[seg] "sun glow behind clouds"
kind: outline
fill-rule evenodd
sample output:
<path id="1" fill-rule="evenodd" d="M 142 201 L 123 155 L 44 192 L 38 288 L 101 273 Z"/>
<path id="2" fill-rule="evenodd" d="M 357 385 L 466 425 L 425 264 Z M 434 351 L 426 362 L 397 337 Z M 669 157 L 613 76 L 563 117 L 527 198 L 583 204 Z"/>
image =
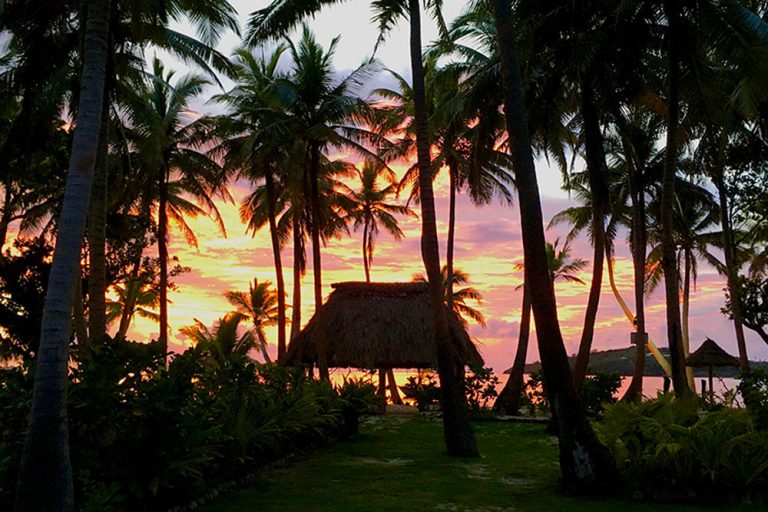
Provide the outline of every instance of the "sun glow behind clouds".
<path id="1" fill-rule="evenodd" d="M 488 327 L 471 326 L 471 334 L 480 341 L 480 350 L 489 365 L 500 371 L 511 366 L 519 328 L 522 274 L 515 266 L 523 259 L 517 208 L 495 203 L 482 209 L 475 208 L 464 194 L 459 194 L 457 216 L 456 267 L 470 273 L 471 284 L 483 293 L 485 299 L 478 307 L 488 319 Z M 196 318 L 209 325 L 232 309 L 222 295 L 226 290 L 246 290 L 253 277 L 276 282 L 268 229 L 261 230 L 252 238 L 244 233 L 245 227 L 240 220 L 237 205 L 218 202 L 230 237 L 224 238 L 210 219 L 202 218 L 189 220 L 199 239 L 199 251 L 190 246 L 177 234 L 171 234 L 170 254 L 179 257 L 181 264 L 193 269 L 175 279 L 179 290 L 171 292 L 169 312 L 174 348 L 180 351 L 187 342 L 176 332 Z M 400 223 L 406 238 L 398 243 L 383 233 L 377 241 L 372 270 L 373 281 L 407 281 L 423 270 L 420 253 L 420 219 L 402 218 Z M 722 279 L 712 271 L 704 271 L 704 265 L 691 303 L 691 340 L 694 349 L 706 335 L 723 341 L 724 348 L 736 353 L 730 323 L 718 312 L 723 300 Z M 360 233 L 329 241 L 323 249 L 323 295 L 328 296 L 333 282 L 364 280 Z M 558 283 L 556 287 L 559 318 L 568 353 L 575 353 L 578 345 L 591 277 L 590 266 L 578 275 L 586 284 Z M 599 349 L 626 347 L 629 343 L 630 327 L 608 286 L 606 275 L 593 347 Z M 664 296 L 658 290 L 646 301 L 650 336 L 661 346 L 666 346 Z M 633 269 L 626 249 L 619 240 L 615 269 L 616 284 L 625 301 L 633 307 Z M 442 174 L 436 181 L 438 226 L 442 257 L 447 231 L 447 180 Z M 307 323 L 314 310 L 311 257 L 302 283 L 302 323 Z M 157 326 L 138 318 L 130 334 L 141 340 L 157 335 Z M 292 250 L 287 246 L 282 254 L 287 294 L 292 292 Z M 580 238 L 573 243 L 573 257 L 589 258 L 592 253 L 588 240 Z M 231 187 L 235 202 L 240 201 L 249 191 L 249 183 L 237 182 Z M 547 216 L 563 206 L 563 200 L 549 200 L 544 189 L 544 208 Z M 276 329 L 271 327 L 267 332 L 271 353 L 275 353 Z M 750 346 L 755 357 L 766 357 L 759 344 L 752 340 Z M 536 343 L 531 343 L 528 360 L 537 360 Z M 549 239 L 564 235 L 563 230 L 548 232 Z M 396 167 L 400 175 L 405 165 Z M 355 181 L 347 181 L 355 189 Z"/>

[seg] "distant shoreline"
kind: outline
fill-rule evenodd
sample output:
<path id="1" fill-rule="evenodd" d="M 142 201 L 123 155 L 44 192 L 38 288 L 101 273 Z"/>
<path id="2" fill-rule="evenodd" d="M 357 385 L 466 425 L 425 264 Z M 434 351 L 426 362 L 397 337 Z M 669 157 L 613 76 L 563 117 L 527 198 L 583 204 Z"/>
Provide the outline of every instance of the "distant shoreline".
<path id="1" fill-rule="evenodd" d="M 591 371 L 601 371 L 616 372 L 626 377 L 633 374 L 635 358 L 635 347 L 631 346 L 626 348 L 591 352 L 589 367 Z M 663 377 L 665 374 L 651 354 L 647 352 L 644 375 L 650 377 Z M 735 379 L 739 374 L 739 368 L 732 367 L 715 368 L 715 376 Z M 526 364 L 525 371 L 527 373 L 540 370 L 542 365 L 538 362 Z M 768 362 L 756 361 L 750 361 L 750 367 L 768 369 Z M 707 377 L 707 368 L 694 368 L 694 377 Z M 659 348 L 663 355 L 668 358 L 669 354 L 667 348 Z M 576 355 L 569 357 L 569 363 L 573 366 Z"/>

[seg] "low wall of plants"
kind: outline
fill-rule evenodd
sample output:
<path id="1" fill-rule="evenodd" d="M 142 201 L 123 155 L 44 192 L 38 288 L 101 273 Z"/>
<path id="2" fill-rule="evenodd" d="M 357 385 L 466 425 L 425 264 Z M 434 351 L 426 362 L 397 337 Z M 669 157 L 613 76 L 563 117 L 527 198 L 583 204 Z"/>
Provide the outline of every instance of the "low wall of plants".
<path id="1" fill-rule="evenodd" d="M 173 358 L 165 369 L 162 355 L 151 345 L 109 340 L 79 353 L 70 377 L 69 395 L 70 443 L 78 511 L 137 511 L 164 510 L 187 502 L 224 483 L 240 479 L 271 461 L 356 433 L 359 414 L 370 407 L 374 399 L 374 385 L 351 381 L 335 389 L 330 384 L 307 379 L 303 371 L 272 365 L 259 365 L 246 356 L 197 347 Z M 23 368 L 0 371 L 0 510 L 10 510 L 31 399 L 31 372 Z"/>
<path id="2" fill-rule="evenodd" d="M 765 503 L 768 498 L 768 428 L 768 376 L 765 372 L 743 376 L 739 391 L 747 407 L 735 408 L 705 404 L 696 395 L 676 399 L 671 393 L 637 403 L 623 403 L 607 404 L 601 421 L 595 424 L 599 436 L 611 452 L 633 498 L 667 501 L 714 503 L 734 502 L 738 503 L 751 502 Z"/>

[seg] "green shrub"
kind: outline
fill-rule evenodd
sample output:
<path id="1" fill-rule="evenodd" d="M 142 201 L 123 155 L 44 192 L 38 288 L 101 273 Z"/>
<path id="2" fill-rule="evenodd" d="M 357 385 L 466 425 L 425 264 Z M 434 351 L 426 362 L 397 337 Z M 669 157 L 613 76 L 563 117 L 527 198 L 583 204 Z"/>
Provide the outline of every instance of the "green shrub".
<path id="1" fill-rule="evenodd" d="M 605 406 L 604 421 L 595 425 L 599 436 L 611 452 L 629 484 L 636 486 L 636 491 L 653 497 L 710 500 L 744 499 L 765 496 L 765 487 L 768 482 L 768 433 L 757 431 L 751 416 L 744 410 L 725 408 L 699 416 L 697 398 L 676 399 L 669 395 L 660 395 L 659 398 L 639 403 L 618 403 Z"/>
<path id="2" fill-rule="evenodd" d="M 13 494 L 20 465 L 20 457 L 24 439 L 24 434 L 27 424 L 31 401 L 32 391 L 32 381 L 27 372 L 21 368 L 0 370 L 0 509 L 4 509 L 3 504 L 11 505 Z"/>
<path id="3" fill-rule="evenodd" d="M 582 404 L 588 416 L 593 417 L 601 416 L 603 411 L 603 404 L 616 403 L 616 394 L 621 386 L 622 380 L 622 376 L 617 372 L 611 372 L 597 371 L 586 377 L 583 382 L 579 391 L 579 396 Z"/>
<path id="4" fill-rule="evenodd" d="M 752 416 L 757 427 L 762 430 L 768 431 L 768 371 L 762 368 L 758 368 L 741 375 L 738 390 L 742 397 L 745 405 Z"/>
<path id="5" fill-rule="evenodd" d="M 406 384 L 400 387 L 404 398 L 409 399 L 414 401 L 419 411 L 425 411 L 439 403 L 440 399 L 440 388 L 434 373 L 427 373 L 419 372 L 418 376 L 411 376 L 407 378 Z"/>
<path id="6" fill-rule="evenodd" d="M 499 382 L 498 377 L 494 375 L 492 368 L 485 368 L 472 369 L 465 375 L 465 394 L 470 411 L 477 412 L 484 410 L 492 400 L 496 399 L 498 395 L 496 388 Z"/>
<path id="7" fill-rule="evenodd" d="M 616 403 L 616 393 L 621 386 L 622 376 L 616 372 L 609 372 L 597 371 L 585 378 L 579 391 L 579 397 L 587 415 L 593 418 L 601 416 L 604 404 Z M 543 374 L 541 370 L 529 373 L 529 378 L 523 389 L 523 396 L 521 400 L 521 406 L 527 406 L 531 415 L 549 414 L 549 405 L 543 387 Z"/>
<path id="8" fill-rule="evenodd" d="M 146 511 L 167 509 L 206 493 L 222 483 L 242 478 L 264 464 L 291 453 L 327 443 L 330 439 L 352 435 L 345 414 L 352 410 L 356 416 L 365 411 L 373 389 L 362 382 L 348 383 L 336 390 L 328 383 L 309 380 L 302 370 L 272 365 L 261 365 L 240 354 L 216 352 L 198 346 L 174 357 L 166 369 L 157 345 L 108 340 L 74 355 L 77 363 L 71 373 L 68 396 L 71 452 L 78 510 Z M 31 372 L 18 369 L 0 372 L 0 510 L 10 508 L 31 397 Z"/>

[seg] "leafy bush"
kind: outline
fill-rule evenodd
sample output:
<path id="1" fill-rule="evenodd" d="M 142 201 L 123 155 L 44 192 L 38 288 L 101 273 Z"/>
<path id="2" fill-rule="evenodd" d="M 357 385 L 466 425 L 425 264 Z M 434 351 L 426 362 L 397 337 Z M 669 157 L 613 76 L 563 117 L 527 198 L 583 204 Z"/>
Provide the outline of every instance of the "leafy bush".
<path id="1" fill-rule="evenodd" d="M 549 404 L 546 398 L 543 387 L 543 372 L 540 370 L 531 372 L 523 388 L 523 396 L 520 404 L 528 407 L 530 416 L 534 416 L 538 413 L 549 414 Z"/>
<path id="2" fill-rule="evenodd" d="M 699 416 L 697 398 L 676 399 L 669 395 L 660 395 L 657 399 L 638 403 L 619 403 L 606 405 L 604 421 L 595 426 L 599 435 L 614 457 L 618 468 L 623 472 L 628 483 L 636 486 L 636 491 L 653 497 L 708 500 L 743 499 L 765 495 L 765 487 L 768 482 L 768 433 L 756 430 L 752 419 L 746 411 L 726 408 Z"/>
<path id="3" fill-rule="evenodd" d="M 492 368 L 481 368 L 477 369 L 471 369 L 465 377 L 465 394 L 470 411 L 478 412 L 486 408 L 491 401 L 497 398 L 496 386 L 498 385 L 499 381 L 498 377 L 494 375 Z"/>
<path id="4" fill-rule="evenodd" d="M 347 383 L 336 390 L 328 383 L 309 380 L 301 369 L 257 364 L 242 354 L 226 353 L 199 346 L 173 358 L 166 370 L 157 346 L 109 340 L 80 353 L 70 379 L 69 391 L 70 441 L 77 503 L 80 510 L 164 510 L 210 491 L 220 484 L 241 478 L 271 460 L 352 434 L 346 415 L 353 410 L 355 418 L 367 410 L 373 388 L 361 382 Z M 31 398 L 31 379 L 28 372 L 20 369 L 0 372 L 0 510 L 10 506 Z"/>
<path id="5" fill-rule="evenodd" d="M 359 433 L 359 419 L 362 414 L 374 414 L 381 410 L 385 406 L 384 398 L 376 393 L 376 387 L 370 379 L 363 379 L 345 378 L 343 384 L 336 388 L 340 401 L 342 405 L 341 410 L 344 427 L 342 437 L 350 437 Z"/>
<path id="6" fill-rule="evenodd" d="M 425 411 L 439 403 L 440 399 L 440 388 L 434 373 L 425 373 L 419 372 L 418 376 L 411 376 L 407 378 L 406 384 L 400 387 L 404 398 L 409 399 L 414 401 L 419 411 Z"/>
<path id="7" fill-rule="evenodd" d="M 598 371 L 586 377 L 579 391 L 580 400 L 588 416 L 595 418 L 602 414 L 603 405 L 616 402 L 615 394 L 621 386 L 622 376 L 616 372 L 608 372 Z M 523 390 L 524 395 L 521 404 L 528 407 L 531 415 L 549 414 L 549 405 L 543 387 L 543 374 L 540 370 L 529 373 L 529 379 L 526 383 Z"/>
<path id="8" fill-rule="evenodd" d="M 622 383 L 622 376 L 617 372 L 611 372 L 597 371 L 585 378 L 579 390 L 579 394 L 581 402 L 588 416 L 594 417 L 601 416 L 603 409 L 603 405 L 616 402 L 616 394 Z"/>
<path id="9" fill-rule="evenodd" d="M 741 395 L 748 410 L 752 416 L 757 427 L 762 430 L 768 431 L 768 371 L 760 368 L 742 374 L 740 382 L 738 386 L 738 391 Z"/>
<path id="10" fill-rule="evenodd" d="M 13 493 L 19 468 L 21 449 L 22 450 L 32 394 L 32 382 L 27 373 L 20 368 L 0 370 L 0 509 L 4 509 L 3 505 L 12 503 Z"/>

